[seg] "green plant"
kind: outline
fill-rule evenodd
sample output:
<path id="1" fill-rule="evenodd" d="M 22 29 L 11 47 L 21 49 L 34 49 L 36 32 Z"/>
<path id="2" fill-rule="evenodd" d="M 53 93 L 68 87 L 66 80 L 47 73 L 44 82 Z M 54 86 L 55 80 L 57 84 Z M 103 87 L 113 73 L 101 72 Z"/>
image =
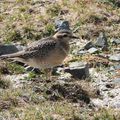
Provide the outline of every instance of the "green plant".
<path id="1" fill-rule="evenodd" d="M 13 74 L 18 74 L 26 72 L 25 71 L 24 67 L 20 65 L 13 63 L 9 63 L 8 65 L 7 63 L 8 70 Z"/>
<path id="2" fill-rule="evenodd" d="M 28 75 L 27 80 L 32 80 L 30 79 L 36 78 L 37 74 L 36 76 L 35 72 L 29 72 L 29 77 Z"/>
<path id="3" fill-rule="evenodd" d="M 94 119 L 95 120 L 116 120 L 115 116 L 112 114 L 111 113 L 111 112 L 105 109 L 102 109 L 100 112 L 100 114 L 95 116 Z"/>
<path id="4" fill-rule="evenodd" d="M 53 34 L 54 32 L 54 25 L 49 23 L 45 26 L 44 34 L 47 36 L 49 36 Z"/>
<path id="5" fill-rule="evenodd" d="M 5 42 L 8 43 L 12 41 L 15 41 L 22 40 L 22 38 L 21 34 L 19 30 L 15 30 L 9 29 L 9 32 L 8 30 L 7 34 L 5 38 Z"/>

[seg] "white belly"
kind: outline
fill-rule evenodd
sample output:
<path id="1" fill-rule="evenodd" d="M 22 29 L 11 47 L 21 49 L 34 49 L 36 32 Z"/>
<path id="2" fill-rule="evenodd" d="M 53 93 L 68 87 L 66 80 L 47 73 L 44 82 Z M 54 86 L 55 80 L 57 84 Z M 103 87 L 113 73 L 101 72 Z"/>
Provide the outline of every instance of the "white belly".
<path id="1" fill-rule="evenodd" d="M 52 68 L 61 64 L 63 63 L 51 63 L 47 61 L 36 61 L 32 59 L 30 60 L 28 61 L 30 62 L 27 62 L 28 65 L 36 68 L 43 69 L 48 68 Z"/>
<path id="2" fill-rule="evenodd" d="M 53 68 L 53 67 L 61 65 L 66 56 L 65 55 L 61 56 L 57 55 L 54 55 L 50 56 L 43 60 L 37 59 L 29 59 L 29 61 L 25 63 L 28 64 L 30 66 L 41 69 L 49 68 Z"/>

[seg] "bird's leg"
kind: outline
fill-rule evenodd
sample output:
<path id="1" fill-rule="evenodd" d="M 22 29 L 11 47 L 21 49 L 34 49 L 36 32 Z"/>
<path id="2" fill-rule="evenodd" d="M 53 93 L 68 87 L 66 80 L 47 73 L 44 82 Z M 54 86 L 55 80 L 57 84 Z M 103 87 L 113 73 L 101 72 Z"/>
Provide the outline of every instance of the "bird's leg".
<path id="1" fill-rule="evenodd" d="M 45 74 L 46 81 L 47 80 L 51 80 L 52 75 L 51 77 L 52 69 L 50 68 L 48 68 L 44 70 Z"/>
<path id="2" fill-rule="evenodd" d="M 52 69 L 50 67 L 48 70 L 48 76 L 49 80 L 52 80 Z"/>

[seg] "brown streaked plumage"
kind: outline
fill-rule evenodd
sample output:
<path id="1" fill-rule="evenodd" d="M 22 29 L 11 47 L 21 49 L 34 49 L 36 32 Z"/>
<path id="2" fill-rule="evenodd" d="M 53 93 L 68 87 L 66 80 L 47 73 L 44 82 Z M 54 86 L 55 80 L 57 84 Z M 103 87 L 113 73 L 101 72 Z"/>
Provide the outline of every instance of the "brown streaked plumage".
<path id="1" fill-rule="evenodd" d="M 34 42 L 25 49 L 22 51 L 16 53 L 4 55 L 0 56 L 1 59 L 9 58 L 10 59 L 14 59 L 18 61 L 22 62 L 31 66 L 34 67 L 41 69 L 52 68 L 61 64 L 68 54 L 69 50 L 69 43 L 70 39 L 75 38 L 77 38 L 72 35 L 71 31 L 67 30 L 60 30 L 62 31 L 58 31 L 54 36 L 46 38 L 44 38 L 38 41 Z"/>

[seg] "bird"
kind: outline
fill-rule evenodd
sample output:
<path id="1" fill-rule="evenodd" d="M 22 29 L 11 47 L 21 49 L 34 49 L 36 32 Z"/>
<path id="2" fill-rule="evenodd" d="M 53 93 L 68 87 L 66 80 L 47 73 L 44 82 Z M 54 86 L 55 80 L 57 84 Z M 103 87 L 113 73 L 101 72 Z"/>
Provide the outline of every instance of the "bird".
<path id="1" fill-rule="evenodd" d="M 46 72 L 46 76 L 50 79 L 51 73 L 51 69 L 62 64 L 64 60 L 67 56 L 69 52 L 70 46 L 69 47 L 69 42 L 73 39 L 78 39 L 78 37 L 74 36 L 71 31 L 72 30 L 61 30 L 57 32 L 52 36 L 46 37 L 34 42 L 29 45 L 23 50 L 15 53 L 2 55 L 1 54 L 0 59 L 10 59 L 24 63 L 32 67 L 44 70 Z"/>

